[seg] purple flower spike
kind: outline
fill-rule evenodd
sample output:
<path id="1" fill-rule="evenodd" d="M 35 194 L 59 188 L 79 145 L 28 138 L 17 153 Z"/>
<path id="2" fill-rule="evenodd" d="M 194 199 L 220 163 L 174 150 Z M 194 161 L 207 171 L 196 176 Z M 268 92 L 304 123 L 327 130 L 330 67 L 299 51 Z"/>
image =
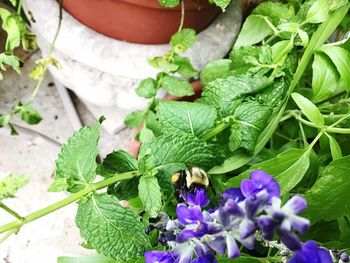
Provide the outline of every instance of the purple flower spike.
<path id="1" fill-rule="evenodd" d="M 333 262 L 330 254 L 326 249 L 318 247 L 316 243 L 313 241 L 309 241 L 305 243 L 304 243 L 300 251 L 296 252 L 296 254 L 287 262 L 292 263 L 331 263 Z"/>
<path id="2" fill-rule="evenodd" d="M 193 263 L 215 263 L 219 262 L 215 259 L 214 255 L 210 254 L 202 256 L 201 256 L 196 259 L 191 262 Z"/>
<path id="3" fill-rule="evenodd" d="M 187 207 L 187 206 L 183 204 L 179 204 L 176 209 L 176 214 L 177 212 L 178 219 L 182 224 L 186 225 L 193 224 L 197 224 L 198 221 L 203 221 L 203 215 L 201 209 L 198 207 Z"/>
<path id="4" fill-rule="evenodd" d="M 161 251 L 147 251 L 144 253 L 145 261 L 147 263 L 171 263 L 176 262 L 176 260 L 174 256 L 169 252 Z"/>
<path id="5" fill-rule="evenodd" d="M 196 188 L 193 195 L 191 193 L 187 193 L 186 197 L 186 201 L 189 205 L 193 206 L 197 205 L 202 207 L 206 207 L 210 202 L 206 195 L 206 190 L 203 188 Z"/>
<path id="6" fill-rule="evenodd" d="M 227 201 L 225 200 L 231 199 L 237 202 L 243 201 L 245 198 L 242 193 L 240 188 L 228 188 L 222 195 L 222 201 Z"/>
<path id="7" fill-rule="evenodd" d="M 272 176 L 264 172 L 265 171 L 255 170 L 257 171 L 252 171 L 250 174 L 250 180 L 244 179 L 241 184 L 241 190 L 244 196 L 246 197 L 253 196 L 264 190 L 268 193 L 270 198 L 275 197 L 280 197 L 280 188 L 278 183 L 274 180 Z"/>

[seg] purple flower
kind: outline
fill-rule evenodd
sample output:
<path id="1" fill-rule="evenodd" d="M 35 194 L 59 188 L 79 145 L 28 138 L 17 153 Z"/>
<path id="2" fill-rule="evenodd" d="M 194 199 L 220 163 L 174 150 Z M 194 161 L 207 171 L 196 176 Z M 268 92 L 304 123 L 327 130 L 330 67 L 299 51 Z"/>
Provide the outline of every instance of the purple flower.
<path id="1" fill-rule="evenodd" d="M 198 205 L 196 206 L 206 207 L 210 202 L 206 195 L 206 190 L 203 188 L 196 188 L 193 195 L 191 193 L 187 193 L 186 197 L 186 201 L 189 205 L 194 206 Z"/>
<path id="2" fill-rule="evenodd" d="M 206 254 L 208 255 L 201 256 L 192 261 L 192 263 L 217 263 L 217 260 L 215 258 L 213 254 Z"/>
<path id="3" fill-rule="evenodd" d="M 176 260 L 172 253 L 163 251 L 147 251 L 144 253 L 145 261 L 147 263 L 172 263 L 177 262 L 174 260 Z"/>
<path id="4" fill-rule="evenodd" d="M 242 193 L 240 188 L 228 188 L 222 195 L 222 200 L 223 202 L 229 200 L 227 199 L 231 199 L 235 201 L 235 202 L 239 202 L 244 200 L 245 198 Z"/>
<path id="5" fill-rule="evenodd" d="M 273 197 L 280 197 L 280 188 L 278 183 L 274 180 L 272 176 L 268 174 L 263 171 L 255 170 L 257 171 L 252 171 L 250 174 L 250 180 L 246 179 L 244 179 L 241 183 L 241 190 L 243 194 L 246 198 L 250 196 L 254 196 L 263 191 L 264 189 L 268 194 L 270 199 Z"/>
<path id="6" fill-rule="evenodd" d="M 313 241 L 306 241 L 308 242 L 304 243 L 300 251 L 296 252 L 296 254 L 287 262 L 292 263 L 331 263 L 333 262 L 330 254 L 326 249 L 318 247 L 316 243 Z"/>

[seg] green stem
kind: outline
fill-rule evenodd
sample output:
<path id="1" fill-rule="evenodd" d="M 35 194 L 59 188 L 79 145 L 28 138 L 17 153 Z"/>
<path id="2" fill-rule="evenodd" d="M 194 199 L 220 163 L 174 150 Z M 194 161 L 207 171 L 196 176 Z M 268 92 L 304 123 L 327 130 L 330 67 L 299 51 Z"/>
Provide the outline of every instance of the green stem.
<path id="1" fill-rule="evenodd" d="M 220 133 L 231 125 L 229 122 L 225 122 L 221 123 L 217 126 L 207 132 L 201 136 L 201 139 L 206 140 L 213 138 L 215 136 Z"/>
<path id="2" fill-rule="evenodd" d="M 17 232 L 19 230 L 17 229 L 12 229 L 12 230 L 7 232 L 4 236 L 0 238 L 0 244 L 2 243 L 7 239 L 13 234 Z"/>
<path id="3" fill-rule="evenodd" d="M 20 16 L 21 13 L 22 7 L 22 0 L 19 0 L 17 8 L 17 12 Z"/>
<path id="4" fill-rule="evenodd" d="M 4 204 L 5 203 L 0 202 L 0 208 L 1 208 L 6 211 L 6 212 L 10 214 L 18 219 L 22 219 L 22 217 L 16 212 Z"/>
<path id="5" fill-rule="evenodd" d="M 181 2 L 181 17 L 180 24 L 178 30 L 178 32 L 182 30 L 184 22 L 185 13 L 184 0 Z"/>
<path id="6" fill-rule="evenodd" d="M 102 181 L 87 186 L 82 190 L 78 192 L 73 194 L 68 197 L 49 206 L 34 212 L 22 218 L 1 226 L 0 227 L 0 234 L 14 229 L 18 229 L 24 225 L 39 218 L 44 216 L 55 211 L 76 201 L 80 199 L 90 193 L 106 187 L 119 181 L 130 179 L 140 174 L 136 171 L 132 171 L 128 172 L 114 175 L 114 176 Z"/>

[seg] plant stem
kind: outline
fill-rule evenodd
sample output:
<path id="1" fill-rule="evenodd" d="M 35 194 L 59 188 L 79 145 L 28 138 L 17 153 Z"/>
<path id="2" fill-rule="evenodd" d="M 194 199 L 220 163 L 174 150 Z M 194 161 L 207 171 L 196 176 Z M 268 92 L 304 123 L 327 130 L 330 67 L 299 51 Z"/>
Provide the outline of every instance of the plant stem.
<path id="1" fill-rule="evenodd" d="M 184 0 L 181 2 L 181 17 L 180 24 L 178 30 L 178 32 L 182 30 L 184 22 L 185 13 Z"/>
<path id="2" fill-rule="evenodd" d="M 19 230 L 17 229 L 12 229 L 12 230 L 7 232 L 1 239 L 0 237 L 0 244 L 2 243 L 13 234 L 17 232 Z"/>
<path id="3" fill-rule="evenodd" d="M 217 126 L 207 132 L 201 136 L 201 139 L 206 140 L 210 139 L 218 134 L 227 128 L 231 125 L 229 122 L 225 122 L 221 123 Z"/>
<path id="4" fill-rule="evenodd" d="M 6 211 L 6 212 L 10 214 L 18 219 L 22 219 L 22 217 L 16 212 L 4 204 L 5 203 L 0 202 L 0 208 L 1 208 Z"/>
<path id="5" fill-rule="evenodd" d="M 132 171 L 128 172 L 114 175 L 114 176 L 102 181 L 87 186 L 82 190 L 78 192 L 73 194 L 68 197 L 53 204 L 49 206 L 34 212 L 22 218 L 1 226 L 0 227 L 0 234 L 14 229 L 18 229 L 24 225 L 39 218 L 55 211 L 59 209 L 80 199 L 90 193 L 106 187 L 119 181 L 130 179 L 140 174 L 136 171 Z"/>

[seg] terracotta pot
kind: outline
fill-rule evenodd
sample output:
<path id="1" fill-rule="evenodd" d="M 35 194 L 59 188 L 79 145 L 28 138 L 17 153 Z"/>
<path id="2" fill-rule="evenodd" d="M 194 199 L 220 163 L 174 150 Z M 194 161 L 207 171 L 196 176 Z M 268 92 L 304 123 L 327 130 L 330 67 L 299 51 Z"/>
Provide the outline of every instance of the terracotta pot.
<path id="1" fill-rule="evenodd" d="M 181 17 L 181 7 L 169 8 L 164 8 L 160 6 L 157 0 L 63 0 L 64 9 L 67 11 L 82 23 L 102 34 L 118 39 L 134 43 L 151 44 L 163 44 L 168 43 L 172 34 L 176 32 L 179 26 Z M 208 0 L 185 0 L 185 12 L 184 27 L 189 27 L 195 29 L 197 33 L 206 28 L 220 11 L 217 7 L 208 3 Z"/>
<path id="2" fill-rule="evenodd" d="M 199 98 L 202 92 L 202 86 L 200 82 L 201 81 L 195 81 L 191 83 L 191 84 L 195 93 L 194 95 L 186 97 L 176 97 L 169 94 L 167 94 L 164 98 L 164 100 L 186 101 L 193 101 L 198 98 Z M 138 157 L 139 151 L 141 146 L 141 142 L 134 140 L 135 137 L 143 127 L 143 125 L 135 130 L 133 138 L 130 143 L 128 149 L 129 153 L 136 158 Z"/>

